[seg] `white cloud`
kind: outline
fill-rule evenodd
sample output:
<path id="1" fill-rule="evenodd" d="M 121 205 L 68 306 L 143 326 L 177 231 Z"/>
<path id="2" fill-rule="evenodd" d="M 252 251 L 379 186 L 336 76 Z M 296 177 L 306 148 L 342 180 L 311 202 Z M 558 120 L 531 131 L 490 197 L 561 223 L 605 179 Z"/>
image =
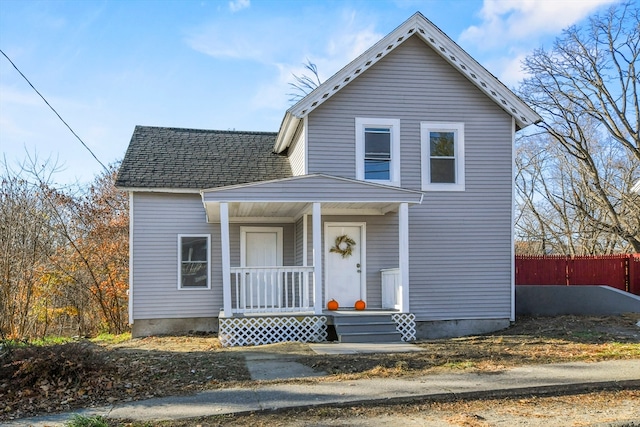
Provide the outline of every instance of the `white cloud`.
<path id="1" fill-rule="evenodd" d="M 317 66 L 319 76 L 321 81 L 326 80 L 382 38 L 385 35 L 375 31 L 375 27 L 371 19 L 365 19 L 354 11 L 344 11 L 338 19 L 333 19 L 329 29 L 324 26 L 324 32 L 318 37 L 314 37 L 317 44 L 307 47 L 308 51 L 298 51 L 295 57 L 289 57 L 284 62 L 272 64 L 278 69 L 277 77 L 259 88 L 251 104 L 253 108 L 270 108 L 285 111 L 290 105 L 290 95 L 293 91 L 289 84 L 293 79 L 293 75 L 303 76 L 311 73 L 303 66 L 308 60 Z"/>
<path id="2" fill-rule="evenodd" d="M 375 30 L 375 18 L 350 10 L 344 10 L 329 14 L 316 14 L 312 25 L 307 19 L 274 18 L 269 20 L 258 19 L 247 22 L 246 16 L 241 27 L 233 19 L 217 20 L 192 31 L 186 39 L 186 43 L 193 49 L 215 58 L 237 60 L 249 60 L 268 66 L 274 71 L 269 79 L 256 82 L 256 89 L 250 105 L 254 109 L 264 108 L 283 111 L 289 107 L 290 89 L 289 84 L 293 79 L 293 74 L 297 75 L 308 74 L 303 65 L 308 59 L 317 66 L 321 80 L 324 81 L 384 36 Z"/>
<path id="3" fill-rule="evenodd" d="M 232 19 L 214 21 L 202 27 L 192 30 L 186 38 L 186 42 L 192 49 L 216 58 L 245 59 L 266 63 L 273 61 L 278 54 L 285 48 L 286 36 L 275 29 L 286 29 L 286 23 L 280 18 L 275 18 L 268 21 L 260 20 L 245 22 L 241 27 Z M 252 30 L 246 30 L 247 25 Z"/>
<path id="4" fill-rule="evenodd" d="M 42 102 L 41 100 L 32 90 L 24 91 L 19 90 L 12 86 L 6 85 L 0 85 L 0 94 L 3 94 L 0 98 L 0 105 L 5 104 L 15 104 L 25 106 L 25 105 L 32 106 L 39 106 Z M 7 110 L 2 109 L 7 112 L 9 107 L 7 107 Z"/>
<path id="5" fill-rule="evenodd" d="M 522 62 L 534 49 L 551 42 L 564 29 L 579 22 L 609 5 L 620 2 L 621 0 L 485 0 L 479 14 L 482 22 L 478 25 L 469 27 L 459 36 L 459 42 L 490 71 L 507 86 L 514 87 L 527 76 L 522 70 Z"/>
<path id="6" fill-rule="evenodd" d="M 284 111 L 288 108 L 288 100 L 289 96 L 287 95 L 290 91 L 288 83 L 291 79 L 291 75 L 288 70 L 290 69 L 280 64 L 275 64 L 278 70 L 277 77 L 273 80 L 264 83 L 258 87 L 255 95 L 252 99 L 250 104 L 253 109 L 272 109 Z"/>
<path id="7" fill-rule="evenodd" d="M 522 69 L 522 62 L 526 56 L 525 52 L 513 55 L 497 57 L 489 59 L 483 62 L 483 66 L 491 72 L 505 85 L 510 88 L 517 87 L 518 83 L 526 77 Z"/>
<path id="8" fill-rule="evenodd" d="M 592 14 L 600 7 L 620 2 L 619 0 L 485 0 L 480 15 L 482 22 L 478 25 L 467 28 L 460 36 L 460 40 L 465 43 L 472 44 L 485 49 L 523 42 L 527 43 L 531 39 L 538 39 L 540 35 L 554 34 Z"/>
<path id="9" fill-rule="evenodd" d="M 243 9 L 251 7 L 250 6 L 250 0 L 233 0 L 229 2 L 229 9 L 234 13 Z"/>

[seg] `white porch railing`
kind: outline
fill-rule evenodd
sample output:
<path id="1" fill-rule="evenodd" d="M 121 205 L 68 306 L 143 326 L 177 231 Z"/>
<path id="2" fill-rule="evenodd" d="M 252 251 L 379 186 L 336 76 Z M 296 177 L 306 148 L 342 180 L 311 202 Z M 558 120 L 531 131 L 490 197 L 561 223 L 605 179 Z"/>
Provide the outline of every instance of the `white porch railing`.
<path id="1" fill-rule="evenodd" d="M 284 266 L 284 267 L 230 267 L 231 278 L 232 312 L 237 314 L 256 313 L 274 313 L 314 311 L 313 298 L 313 267 Z"/>

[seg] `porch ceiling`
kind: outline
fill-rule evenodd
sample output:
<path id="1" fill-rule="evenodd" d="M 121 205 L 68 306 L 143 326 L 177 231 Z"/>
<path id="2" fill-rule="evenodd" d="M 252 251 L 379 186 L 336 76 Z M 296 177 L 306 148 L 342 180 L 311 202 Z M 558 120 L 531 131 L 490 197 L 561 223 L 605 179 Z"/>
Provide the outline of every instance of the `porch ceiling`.
<path id="1" fill-rule="evenodd" d="M 208 222 L 220 222 L 219 203 L 228 202 L 230 220 L 234 222 L 286 222 L 295 221 L 303 215 L 311 213 L 313 202 L 321 203 L 322 215 L 381 215 L 398 210 L 401 203 L 418 204 L 422 202 L 422 192 L 351 179 L 320 174 L 313 174 L 276 180 L 217 188 L 201 191 L 202 198 L 207 214 Z"/>
<path id="2" fill-rule="evenodd" d="M 293 222 L 305 214 L 311 214 L 312 208 L 312 203 L 306 202 L 292 202 L 288 201 L 278 202 L 229 202 L 229 217 L 231 222 Z M 384 215 L 389 212 L 397 212 L 400 203 L 386 202 L 324 202 L 322 206 L 322 215 Z M 219 202 L 204 202 L 207 215 L 207 222 L 216 223 L 220 221 Z"/>

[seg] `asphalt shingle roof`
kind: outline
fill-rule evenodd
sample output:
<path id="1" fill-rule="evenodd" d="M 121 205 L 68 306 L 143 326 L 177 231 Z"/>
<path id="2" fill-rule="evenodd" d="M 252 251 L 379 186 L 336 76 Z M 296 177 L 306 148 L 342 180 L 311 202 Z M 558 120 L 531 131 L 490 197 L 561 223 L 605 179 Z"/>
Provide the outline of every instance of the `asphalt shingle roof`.
<path id="1" fill-rule="evenodd" d="M 117 187 L 145 188 L 201 189 L 290 177 L 292 173 L 286 155 L 272 153 L 273 147 L 277 134 L 272 132 L 246 132 L 188 129 L 141 126 L 136 126 L 130 143 L 120 168 L 116 182 Z"/>

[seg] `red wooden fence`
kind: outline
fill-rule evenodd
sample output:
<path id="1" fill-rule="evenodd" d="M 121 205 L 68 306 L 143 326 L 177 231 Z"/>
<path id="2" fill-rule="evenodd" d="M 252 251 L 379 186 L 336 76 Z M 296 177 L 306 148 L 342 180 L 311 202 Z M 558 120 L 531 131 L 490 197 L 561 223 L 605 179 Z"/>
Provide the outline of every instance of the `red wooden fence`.
<path id="1" fill-rule="evenodd" d="M 624 254 L 620 255 L 584 256 L 538 256 L 518 255 L 515 260 L 516 274 L 515 285 L 606 285 L 640 295 L 640 254 Z"/>

